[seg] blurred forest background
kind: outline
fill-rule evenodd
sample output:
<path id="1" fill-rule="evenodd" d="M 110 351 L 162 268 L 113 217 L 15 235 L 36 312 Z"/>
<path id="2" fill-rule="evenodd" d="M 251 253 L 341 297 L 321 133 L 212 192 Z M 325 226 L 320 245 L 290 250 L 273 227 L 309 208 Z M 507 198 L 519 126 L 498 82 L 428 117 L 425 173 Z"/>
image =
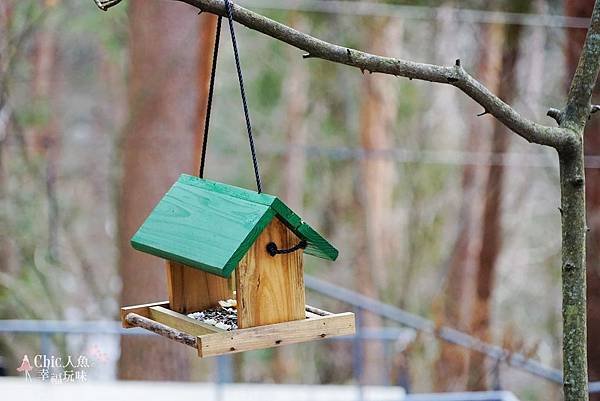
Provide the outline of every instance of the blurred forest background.
<path id="1" fill-rule="evenodd" d="M 265 192 L 277 194 L 337 245 L 341 256 L 334 264 L 306 257 L 308 273 L 529 356 L 557 369 L 561 367 L 560 226 L 557 156 L 551 150 L 529 144 L 509 132 L 453 88 L 374 74 L 314 59 L 302 59 L 302 52 L 238 25 L 237 32 Z M 0 319 L 116 320 L 119 306 L 166 298 L 163 261 L 131 249 L 128 239 L 180 173 L 197 172 L 216 19 L 179 2 L 131 0 L 102 14 L 90 0 L 1 0 L 0 5 Z M 362 2 L 244 0 L 240 4 L 327 41 L 383 55 L 450 66 L 459 57 L 464 67 L 528 118 L 549 123 L 546 111 L 563 103 L 593 5 L 593 0 L 400 1 Z M 513 391 L 524 400 L 559 400 L 560 387 L 501 364 L 495 367 L 481 355 L 408 330 L 395 344 L 366 341 L 360 373 L 353 372 L 350 342 L 306 344 L 236 355 L 233 362 L 236 382 L 402 384 L 414 391 L 449 391 L 501 387 Z M 53 337 L 56 352 L 73 353 L 99 341 L 111 359 L 104 378 L 210 381 L 216 361 L 196 359 L 193 352 L 159 338 L 109 338 L 89 336 Z M 223 29 L 205 177 L 254 189 L 252 169 L 228 30 Z M 587 131 L 589 236 L 588 259 L 590 294 L 590 380 L 600 380 L 600 341 L 600 300 L 600 123 L 591 123 Z M 1 335 L 0 352 L 13 373 L 22 355 L 40 347 L 36 336 Z M 342 304 L 309 292 L 310 302 L 338 312 L 348 308 Z M 363 313 L 359 322 L 366 327 L 390 326 L 377 315 Z"/>

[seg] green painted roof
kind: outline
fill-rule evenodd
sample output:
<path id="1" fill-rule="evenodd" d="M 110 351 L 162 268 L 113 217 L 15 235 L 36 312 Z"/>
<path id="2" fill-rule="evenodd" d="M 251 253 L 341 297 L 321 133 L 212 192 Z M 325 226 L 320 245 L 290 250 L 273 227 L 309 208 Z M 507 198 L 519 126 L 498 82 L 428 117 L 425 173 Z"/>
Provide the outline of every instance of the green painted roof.
<path id="1" fill-rule="evenodd" d="M 224 277 L 229 277 L 240 261 L 266 226 L 276 216 L 301 239 L 308 241 L 305 253 L 330 260 L 336 260 L 339 251 L 276 197 L 221 183 L 211 181 L 183 174 L 165 195 L 132 238 L 131 243 L 135 249 L 167 259 L 172 260 Z"/>

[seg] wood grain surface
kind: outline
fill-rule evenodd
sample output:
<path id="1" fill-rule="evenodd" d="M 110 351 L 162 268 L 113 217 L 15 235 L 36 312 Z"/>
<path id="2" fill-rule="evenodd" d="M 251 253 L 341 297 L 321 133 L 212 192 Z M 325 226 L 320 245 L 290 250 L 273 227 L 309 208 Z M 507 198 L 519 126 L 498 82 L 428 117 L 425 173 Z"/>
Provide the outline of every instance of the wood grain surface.
<path id="1" fill-rule="evenodd" d="M 150 319 L 176 329 L 190 334 L 196 336 L 213 333 L 223 332 L 224 330 L 208 324 L 203 323 L 197 320 L 163 307 L 157 306 L 149 307 L 149 315 Z"/>
<path id="2" fill-rule="evenodd" d="M 166 267 L 170 309 L 177 312 L 185 314 L 203 310 L 218 306 L 218 301 L 233 298 L 233 293 L 229 285 L 228 279 L 208 273 L 204 271 L 189 267 L 174 261 L 167 261 Z"/>
<path id="3" fill-rule="evenodd" d="M 309 341 L 324 339 L 337 336 L 350 335 L 355 334 L 355 318 L 353 313 L 342 313 L 320 317 L 251 328 L 234 330 L 234 331 L 206 335 L 198 337 L 198 356 L 203 357 L 212 356 L 280 346 Z"/>
<path id="4" fill-rule="evenodd" d="M 294 320 L 305 319 L 305 300 L 303 266 L 303 254 L 302 249 L 291 253 L 272 256 L 266 250 L 268 243 L 273 242 L 280 248 L 289 248 L 297 244 L 301 240 L 283 224 L 279 219 L 275 217 L 259 237 L 240 263 L 236 273 L 236 293 L 238 313 L 238 328 L 246 328 Z"/>

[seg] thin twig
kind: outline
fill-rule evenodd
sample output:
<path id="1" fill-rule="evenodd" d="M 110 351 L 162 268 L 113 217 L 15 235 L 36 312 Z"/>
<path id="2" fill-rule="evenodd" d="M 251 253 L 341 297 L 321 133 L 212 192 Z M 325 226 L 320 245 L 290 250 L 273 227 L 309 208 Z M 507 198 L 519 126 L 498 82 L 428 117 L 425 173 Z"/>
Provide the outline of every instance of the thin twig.
<path id="1" fill-rule="evenodd" d="M 322 316 L 332 315 L 332 313 L 315 307 L 309 305 L 305 305 L 305 310 L 309 312 L 313 313 L 317 315 Z"/>
<path id="2" fill-rule="evenodd" d="M 197 348 L 197 339 L 196 337 L 152 320 L 135 313 L 128 313 L 125 318 L 126 322 L 132 326 L 140 327 L 146 329 L 162 336 L 183 344 L 196 348 Z"/>

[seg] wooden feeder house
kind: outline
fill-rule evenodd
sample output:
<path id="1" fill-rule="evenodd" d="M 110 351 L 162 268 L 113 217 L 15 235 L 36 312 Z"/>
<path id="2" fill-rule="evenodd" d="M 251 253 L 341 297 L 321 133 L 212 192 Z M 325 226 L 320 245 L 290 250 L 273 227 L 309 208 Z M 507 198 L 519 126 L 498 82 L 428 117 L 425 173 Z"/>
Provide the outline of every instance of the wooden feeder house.
<path id="1" fill-rule="evenodd" d="M 271 347 L 355 333 L 354 313 L 334 314 L 306 305 L 303 271 L 303 253 L 334 261 L 339 253 L 331 244 L 276 197 L 183 174 L 160 201 L 133 237 L 131 243 L 134 249 L 167 259 L 168 301 L 121 308 L 121 317 L 124 327 L 139 326 L 196 348 L 200 357 L 211 356 Z M 192 317 L 203 311 L 215 310 L 224 307 L 234 315 L 238 327 L 207 323 Z"/>

